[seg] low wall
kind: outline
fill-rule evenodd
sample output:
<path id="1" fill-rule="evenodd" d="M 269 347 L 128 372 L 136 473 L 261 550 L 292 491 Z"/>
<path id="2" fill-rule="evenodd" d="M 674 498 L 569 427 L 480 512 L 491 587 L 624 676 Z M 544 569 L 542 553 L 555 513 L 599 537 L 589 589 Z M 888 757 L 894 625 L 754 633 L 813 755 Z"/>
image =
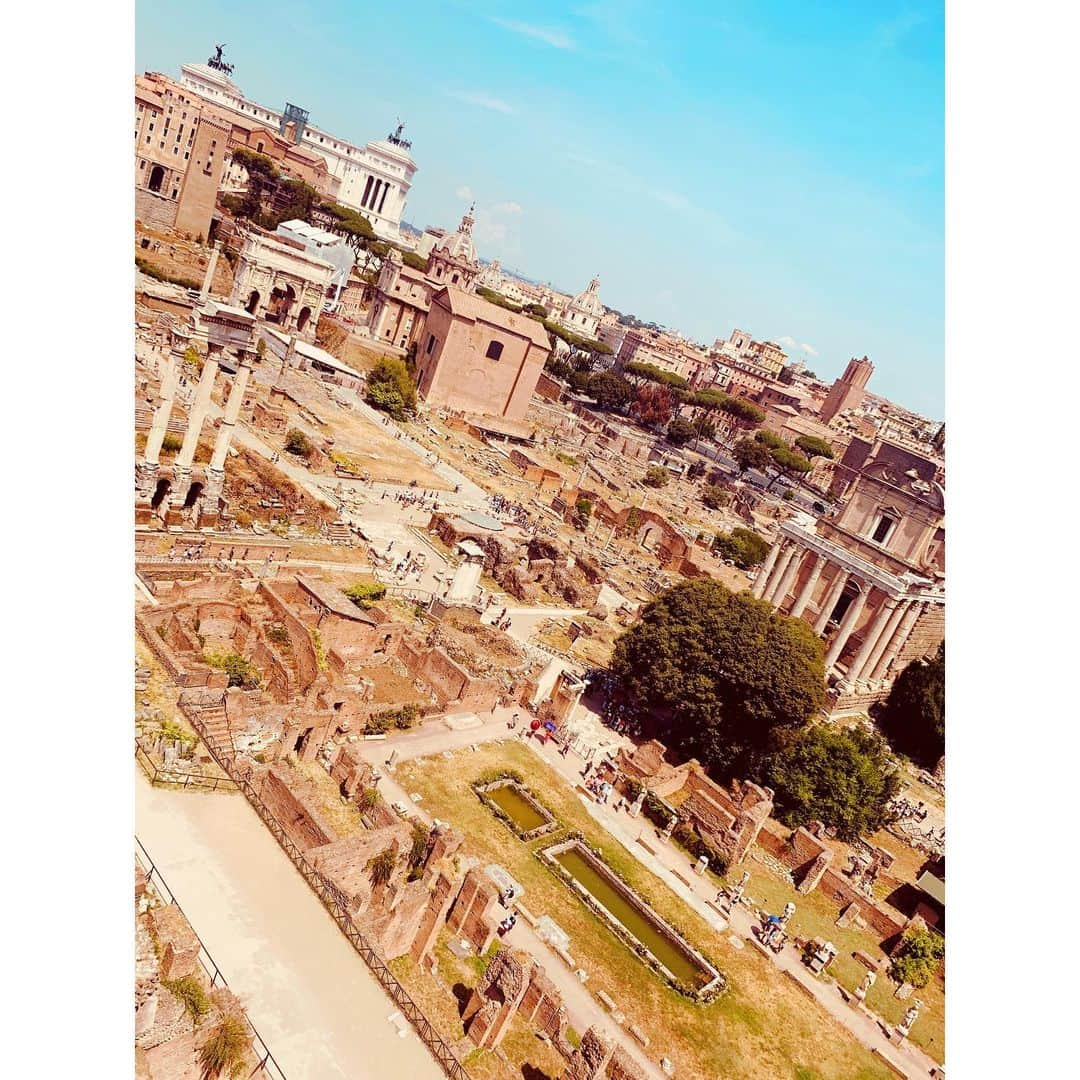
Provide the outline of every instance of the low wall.
<path id="1" fill-rule="evenodd" d="M 335 832 L 329 824 L 323 820 L 318 810 L 307 804 L 288 782 L 278 766 L 270 766 L 261 779 L 255 778 L 254 785 L 261 799 L 295 844 L 303 851 L 329 843 L 337 839 Z"/>

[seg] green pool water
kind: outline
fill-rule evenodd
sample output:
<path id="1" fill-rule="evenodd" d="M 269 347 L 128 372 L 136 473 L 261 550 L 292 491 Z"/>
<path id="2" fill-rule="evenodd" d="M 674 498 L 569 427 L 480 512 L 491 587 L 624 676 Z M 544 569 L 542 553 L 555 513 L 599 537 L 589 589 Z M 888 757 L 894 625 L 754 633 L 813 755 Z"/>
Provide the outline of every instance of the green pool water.
<path id="1" fill-rule="evenodd" d="M 701 987 L 712 977 L 689 958 L 667 938 L 654 927 L 637 906 L 627 900 L 595 866 L 575 847 L 552 856 L 562 867 L 679 981 L 690 986 Z"/>
<path id="2" fill-rule="evenodd" d="M 513 784 L 505 784 L 487 791 L 486 796 L 505 813 L 521 831 L 528 832 L 546 825 L 549 821 L 545 816 L 538 812 Z"/>

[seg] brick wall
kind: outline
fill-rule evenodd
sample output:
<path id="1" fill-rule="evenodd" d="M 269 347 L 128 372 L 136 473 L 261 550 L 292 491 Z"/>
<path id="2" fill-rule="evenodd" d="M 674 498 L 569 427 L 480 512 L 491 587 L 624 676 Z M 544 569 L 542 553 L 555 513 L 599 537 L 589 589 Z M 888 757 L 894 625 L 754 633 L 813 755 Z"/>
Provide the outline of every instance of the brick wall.
<path id="1" fill-rule="evenodd" d="M 262 581 L 257 592 L 264 598 L 277 618 L 281 620 L 288 634 L 296 668 L 298 688 L 302 691 L 308 689 L 319 673 L 318 664 L 313 643 L 307 628 L 293 612 L 282 598 L 275 588 Z"/>
<path id="2" fill-rule="evenodd" d="M 296 778 L 291 778 L 280 766 L 274 765 L 269 767 L 255 785 L 261 798 L 294 842 L 303 850 L 327 844 L 337 838 L 330 825 L 323 820 L 319 811 L 294 790 L 290 783 L 295 786 Z"/>

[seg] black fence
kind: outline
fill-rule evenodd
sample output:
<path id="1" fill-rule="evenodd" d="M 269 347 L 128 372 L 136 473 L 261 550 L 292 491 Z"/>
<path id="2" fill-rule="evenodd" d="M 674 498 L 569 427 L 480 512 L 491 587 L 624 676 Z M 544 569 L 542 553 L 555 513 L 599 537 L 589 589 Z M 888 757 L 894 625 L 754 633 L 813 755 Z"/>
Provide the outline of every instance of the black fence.
<path id="1" fill-rule="evenodd" d="M 154 785 L 215 791 L 221 790 L 234 791 L 240 790 L 238 784 L 230 777 L 214 777 L 172 769 L 167 769 L 155 761 L 149 752 L 137 738 L 135 744 L 135 756 Z"/>
<path id="2" fill-rule="evenodd" d="M 399 1008 L 450 1080 L 471 1080 L 449 1046 L 428 1020 L 373 947 L 356 926 L 348 912 L 346 898 L 334 885 L 313 867 L 260 797 L 248 780 L 237 772 L 233 758 L 210 739 L 200 719 L 195 714 L 188 714 L 189 720 L 218 764 L 232 779 L 317 896 L 327 911 L 367 965 L 385 991 Z"/>
<path id="3" fill-rule="evenodd" d="M 258 1061 L 248 1076 L 268 1077 L 272 1080 L 286 1080 L 285 1074 L 245 1012 L 241 1015 L 248 1030 Z M 136 834 L 135 838 L 135 858 L 146 874 L 148 882 L 161 899 L 167 904 L 174 904 L 182 913 L 183 910 L 144 846 Z M 191 923 L 187 920 L 199 942 L 200 949 L 198 957 L 200 964 L 210 979 L 210 987 L 228 987 L 227 981 Z"/>

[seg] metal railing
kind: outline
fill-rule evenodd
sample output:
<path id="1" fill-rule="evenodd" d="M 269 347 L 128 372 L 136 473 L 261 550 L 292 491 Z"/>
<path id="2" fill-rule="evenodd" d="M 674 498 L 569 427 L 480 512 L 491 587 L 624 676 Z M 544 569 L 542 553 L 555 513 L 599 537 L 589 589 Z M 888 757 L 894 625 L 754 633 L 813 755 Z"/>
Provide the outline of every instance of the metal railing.
<path id="1" fill-rule="evenodd" d="M 199 943 L 198 961 L 210 979 L 211 988 L 218 986 L 228 988 L 227 981 L 188 918 L 140 839 L 135 835 L 135 858 L 146 874 L 148 883 L 165 903 L 175 905 L 184 917 Z M 248 1030 L 258 1061 L 248 1077 L 268 1077 L 272 1080 L 286 1080 L 286 1076 L 245 1011 L 241 1011 L 241 1015 Z"/>
<path id="2" fill-rule="evenodd" d="M 187 718 L 199 735 L 219 766 L 231 777 L 333 919 L 403 1015 L 412 1025 L 418 1036 L 450 1080 L 470 1080 L 468 1074 L 449 1046 L 424 1015 L 375 949 L 359 930 L 348 912 L 347 898 L 310 863 L 246 778 L 238 774 L 232 756 L 216 744 L 196 715 L 188 714 Z"/>
<path id="3" fill-rule="evenodd" d="M 238 790 L 238 785 L 230 776 L 215 777 L 169 769 L 157 763 L 137 737 L 135 743 L 135 757 L 146 772 L 152 784 L 164 786 L 180 787 L 186 789 L 190 787 L 213 791 L 223 790 L 234 791 Z"/>

